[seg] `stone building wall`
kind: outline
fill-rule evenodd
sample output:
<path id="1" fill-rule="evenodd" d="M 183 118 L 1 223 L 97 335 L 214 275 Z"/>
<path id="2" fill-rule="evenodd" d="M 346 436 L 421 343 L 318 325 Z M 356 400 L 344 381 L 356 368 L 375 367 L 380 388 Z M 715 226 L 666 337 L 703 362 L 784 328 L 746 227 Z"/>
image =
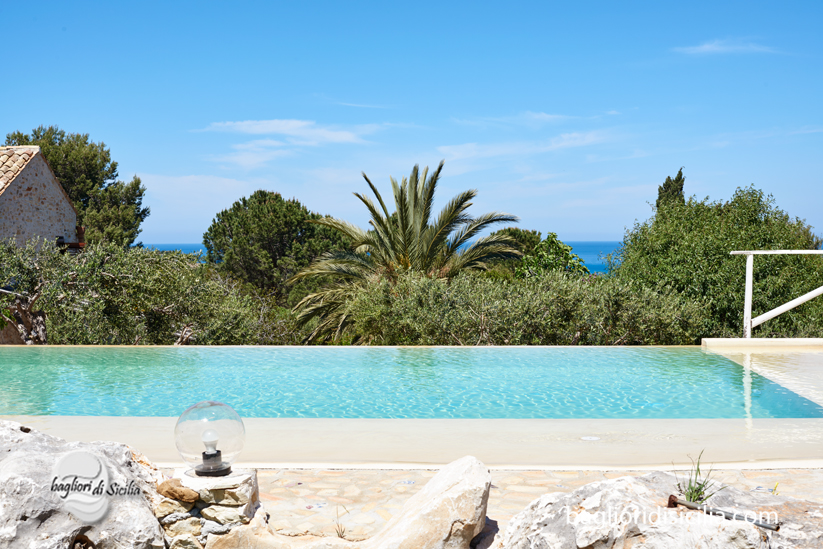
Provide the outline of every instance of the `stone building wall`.
<path id="1" fill-rule="evenodd" d="M 38 152 L 15 177 L 0 195 L 0 240 L 12 237 L 16 238 L 18 245 L 22 245 L 28 240 L 36 236 L 54 242 L 58 236 L 63 236 L 66 243 L 73 243 L 78 241 L 76 233 L 76 212 L 48 166 L 42 154 Z"/>
<path id="2" fill-rule="evenodd" d="M 0 345 L 23 345 L 24 343 L 17 330 L 13 325 L 6 323 L 0 318 Z"/>

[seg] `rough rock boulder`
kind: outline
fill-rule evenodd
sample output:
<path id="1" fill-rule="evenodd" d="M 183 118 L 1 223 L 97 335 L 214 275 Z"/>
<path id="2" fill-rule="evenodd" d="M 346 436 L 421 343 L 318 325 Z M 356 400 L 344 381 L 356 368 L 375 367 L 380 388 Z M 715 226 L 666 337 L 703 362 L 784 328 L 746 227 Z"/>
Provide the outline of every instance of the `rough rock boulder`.
<path id="1" fill-rule="evenodd" d="M 577 548 L 700 549 L 823 548 L 823 505 L 764 493 L 745 492 L 731 487 L 726 487 L 709 500 L 709 506 L 730 511 L 750 512 L 767 522 L 781 521 L 779 532 L 772 532 L 742 521 L 730 520 L 682 508 L 667 509 L 668 496 L 676 493 L 677 478 L 673 474 L 657 472 L 640 477 L 626 477 L 588 484 L 570 493 L 551 493 L 540 497 L 510 521 L 502 541 L 492 546 L 508 549 L 573 549 Z"/>
<path id="2" fill-rule="evenodd" d="M 265 512 L 260 509 L 250 524 L 236 528 L 226 535 L 210 535 L 205 549 L 456 549 L 469 549 L 472 539 L 483 530 L 491 481 L 491 476 L 486 467 L 474 457 L 467 456 L 448 465 L 432 478 L 423 489 L 408 500 L 399 513 L 388 522 L 382 530 L 373 537 L 361 542 L 354 542 L 332 537 L 316 537 L 310 536 L 290 537 L 273 533 L 266 522 Z"/>
<path id="3" fill-rule="evenodd" d="M 161 477 L 159 472 L 147 466 L 145 458 L 135 454 L 125 445 L 111 442 L 73 443 L 41 433 L 15 422 L 0 420 L 0 549 L 13 549 L 23 547 L 30 549 L 65 549 L 76 541 L 91 541 L 97 549 L 162 549 L 164 545 L 163 531 L 149 504 L 150 499 L 159 497 L 156 492 L 156 483 Z M 136 487 L 108 497 L 108 512 L 98 521 L 88 524 L 67 511 L 58 491 L 52 491 L 54 465 L 65 455 L 79 450 L 94 454 L 107 470 L 109 486 Z"/>

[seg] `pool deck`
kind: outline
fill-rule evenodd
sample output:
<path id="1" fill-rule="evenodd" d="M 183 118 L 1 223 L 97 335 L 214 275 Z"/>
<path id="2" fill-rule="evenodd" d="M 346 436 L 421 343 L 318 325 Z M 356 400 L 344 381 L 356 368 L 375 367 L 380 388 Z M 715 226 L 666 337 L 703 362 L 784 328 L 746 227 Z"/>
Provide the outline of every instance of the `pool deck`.
<path id="1" fill-rule="evenodd" d="M 671 468 L 673 464 L 684 466 L 703 449 L 705 458 L 724 466 L 743 469 L 823 467 L 823 419 L 646 419 L 642 420 L 534 419 L 250 419 L 245 419 L 246 441 L 240 464 L 245 467 L 282 468 L 396 469 L 438 467 L 466 455 L 473 455 L 492 468 L 512 470 L 567 469 L 587 470 L 644 469 Z M 176 418 L 37 416 L 4 416 L 41 431 L 69 440 L 114 440 L 128 444 L 162 466 L 171 467 L 181 464 L 172 438 Z M 599 437 L 592 442 L 581 437 Z"/>

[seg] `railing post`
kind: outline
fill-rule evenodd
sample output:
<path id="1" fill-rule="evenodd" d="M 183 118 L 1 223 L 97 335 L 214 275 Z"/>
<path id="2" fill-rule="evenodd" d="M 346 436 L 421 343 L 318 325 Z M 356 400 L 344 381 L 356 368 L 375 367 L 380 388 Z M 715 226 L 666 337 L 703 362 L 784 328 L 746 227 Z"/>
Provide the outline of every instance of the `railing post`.
<path id="1" fill-rule="evenodd" d="M 752 330 L 752 304 L 753 282 L 753 254 L 746 254 L 746 278 L 745 287 L 744 310 L 744 338 L 751 338 Z"/>

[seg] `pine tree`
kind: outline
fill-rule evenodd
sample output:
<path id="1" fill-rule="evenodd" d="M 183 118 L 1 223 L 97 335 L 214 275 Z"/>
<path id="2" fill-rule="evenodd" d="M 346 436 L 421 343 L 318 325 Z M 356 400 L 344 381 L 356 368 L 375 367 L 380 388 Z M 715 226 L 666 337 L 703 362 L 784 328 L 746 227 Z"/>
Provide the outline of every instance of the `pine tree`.
<path id="1" fill-rule="evenodd" d="M 140 226 L 150 214 L 150 209 L 141 205 L 146 189 L 136 175 L 129 183 L 118 180 L 118 164 L 112 160 L 110 151 L 103 142 L 96 143 L 90 140 L 89 134 L 67 133 L 55 126 L 40 126 L 28 134 L 17 131 L 6 135 L 6 145 L 35 145 L 39 147 L 55 176 L 66 192 L 77 210 L 77 224 L 86 227 L 85 239 L 89 244 L 105 240 L 125 246 L 132 246 L 141 231 Z"/>

